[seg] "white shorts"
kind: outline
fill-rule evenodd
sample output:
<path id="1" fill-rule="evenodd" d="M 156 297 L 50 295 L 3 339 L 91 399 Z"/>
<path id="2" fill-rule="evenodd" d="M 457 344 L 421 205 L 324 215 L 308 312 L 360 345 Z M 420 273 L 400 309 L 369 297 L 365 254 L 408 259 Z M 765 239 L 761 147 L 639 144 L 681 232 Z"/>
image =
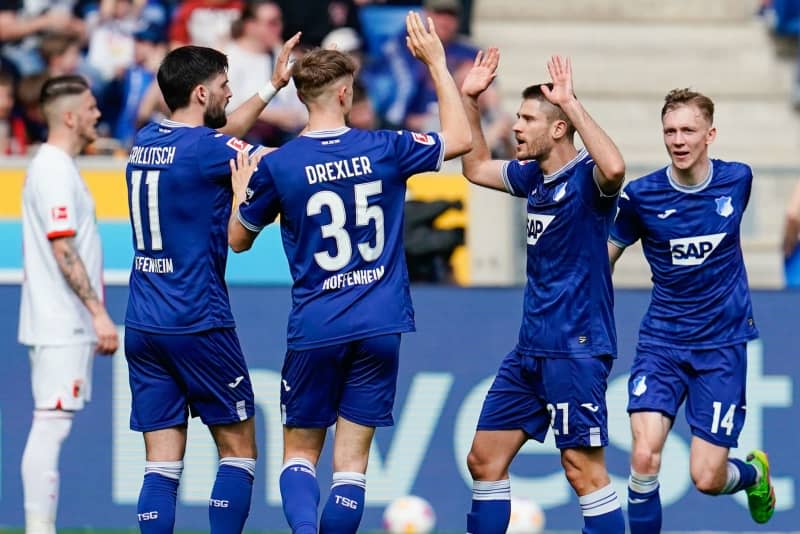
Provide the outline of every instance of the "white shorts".
<path id="1" fill-rule="evenodd" d="M 81 410 L 91 397 L 92 375 L 92 365 L 95 354 L 95 343 L 86 343 L 82 344 L 29 347 L 32 388 L 35 408 L 45 410 L 61 409 L 71 411 Z"/>

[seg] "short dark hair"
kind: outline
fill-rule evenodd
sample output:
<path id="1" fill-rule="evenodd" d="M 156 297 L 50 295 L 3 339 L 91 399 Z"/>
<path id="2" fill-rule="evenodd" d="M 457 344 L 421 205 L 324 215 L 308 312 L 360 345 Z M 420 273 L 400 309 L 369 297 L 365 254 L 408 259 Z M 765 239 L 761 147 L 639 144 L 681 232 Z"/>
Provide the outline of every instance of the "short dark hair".
<path id="1" fill-rule="evenodd" d="M 42 86 L 39 96 L 39 103 L 43 108 L 49 104 L 63 97 L 68 96 L 79 95 L 91 89 L 86 79 L 78 75 L 63 75 L 61 76 L 53 77 L 46 80 Z"/>
<path id="2" fill-rule="evenodd" d="M 316 98 L 321 94 L 327 85 L 347 75 L 354 75 L 357 69 L 356 63 L 349 55 L 337 50 L 332 50 L 317 48 L 307 53 L 293 65 L 293 78 L 298 95 L 304 100 Z"/>
<path id="3" fill-rule="evenodd" d="M 695 105 L 701 112 L 711 125 L 713 124 L 714 108 L 714 103 L 710 98 L 698 92 L 693 91 L 688 88 L 677 88 L 670 91 L 665 97 L 661 113 L 661 119 L 667 113 L 682 105 Z"/>
<path id="4" fill-rule="evenodd" d="M 551 121 L 556 120 L 563 120 L 567 125 L 567 135 L 571 137 L 575 134 L 575 127 L 564 112 L 560 107 L 552 104 L 545 96 L 541 88 L 543 85 L 552 91 L 553 87 L 553 83 L 546 83 L 544 84 L 536 84 L 526 87 L 521 94 L 524 100 L 530 99 L 537 100 L 546 105 L 544 109 L 546 114 Z"/>
<path id="5" fill-rule="evenodd" d="M 226 55 L 212 48 L 188 45 L 177 48 L 168 53 L 160 65 L 157 75 L 158 84 L 168 108 L 173 112 L 178 109 L 185 107 L 189 104 L 191 94 L 195 87 L 209 80 L 216 75 L 225 73 L 228 67 L 228 63 Z"/>

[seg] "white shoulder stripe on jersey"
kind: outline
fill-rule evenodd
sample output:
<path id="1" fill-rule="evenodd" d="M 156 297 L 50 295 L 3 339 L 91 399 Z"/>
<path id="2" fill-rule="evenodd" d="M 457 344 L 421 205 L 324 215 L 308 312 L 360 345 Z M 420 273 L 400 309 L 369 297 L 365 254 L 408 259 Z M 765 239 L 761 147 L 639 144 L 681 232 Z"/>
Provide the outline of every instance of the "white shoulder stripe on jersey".
<path id="1" fill-rule="evenodd" d="M 444 161 L 445 149 L 445 140 L 439 131 L 434 134 L 439 138 L 440 142 L 440 150 L 435 170 L 439 171 Z"/>
<path id="2" fill-rule="evenodd" d="M 709 168 L 706 176 L 701 183 L 691 186 L 679 184 L 672 175 L 671 165 L 666 167 L 666 172 L 668 180 L 671 186 L 678 191 L 685 193 L 696 193 L 702 191 L 711 183 L 713 176 L 713 161 L 709 160 Z"/>
<path id="3" fill-rule="evenodd" d="M 170 128 L 179 128 L 184 127 L 191 128 L 191 126 L 187 124 L 175 121 L 168 119 L 163 119 L 160 123 L 160 125 Z"/>
<path id="4" fill-rule="evenodd" d="M 313 138 L 324 138 L 337 136 L 342 135 L 350 130 L 350 128 L 346 126 L 342 126 L 342 127 L 334 129 L 326 130 L 320 130 L 309 132 L 304 133 L 303 136 Z"/>
<path id="5" fill-rule="evenodd" d="M 515 195 L 515 192 L 512 186 L 508 177 L 508 168 L 512 161 L 510 160 L 504 162 L 502 166 L 501 173 L 502 179 L 507 192 L 512 195 Z"/>
<path id="6" fill-rule="evenodd" d="M 247 221 L 242 217 L 240 212 L 237 212 L 237 218 L 240 223 L 248 230 L 256 233 L 260 232 L 263 228 L 263 226 L 257 226 L 252 224 Z"/>
<path id="7" fill-rule="evenodd" d="M 588 153 L 585 148 L 582 148 L 575 157 L 561 168 L 553 173 L 548 175 L 544 175 L 543 179 L 545 184 L 549 183 L 557 179 L 566 172 L 573 168 L 575 165 L 588 156 Z"/>

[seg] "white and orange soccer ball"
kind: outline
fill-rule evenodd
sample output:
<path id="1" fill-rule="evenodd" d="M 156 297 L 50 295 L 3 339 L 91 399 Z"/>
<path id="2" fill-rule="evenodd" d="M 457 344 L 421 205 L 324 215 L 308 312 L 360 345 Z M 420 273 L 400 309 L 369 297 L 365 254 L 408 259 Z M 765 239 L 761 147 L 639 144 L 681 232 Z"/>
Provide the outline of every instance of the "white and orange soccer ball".
<path id="1" fill-rule="evenodd" d="M 533 500 L 522 498 L 511 498 L 511 514 L 507 534 L 539 534 L 543 532 L 545 524 L 545 516 L 542 510 Z"/>
<path id="2" fill-rule="evenodd" d="M 392 534 L 426 534 L 431 532 L 435 525 L 436 519 L 434 511 L 430 504 L 424 499 L 417 496 L 410 495 L 396 498 L 385 510 L 383 516 L 383 526 L 386 531 Z"/>

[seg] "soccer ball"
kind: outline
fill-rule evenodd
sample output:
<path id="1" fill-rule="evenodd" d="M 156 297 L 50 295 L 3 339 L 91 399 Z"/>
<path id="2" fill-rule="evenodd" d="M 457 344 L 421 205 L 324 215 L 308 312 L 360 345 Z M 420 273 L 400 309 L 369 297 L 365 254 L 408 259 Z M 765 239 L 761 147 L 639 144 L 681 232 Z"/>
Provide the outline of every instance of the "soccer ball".
<path id="1" fill-rule="evenodd" d="M 543 512 L 539 506 L 532 500 L 523 498 L 511 498 L 511 510 L 509 526 L 508 525 L 507 534 L 539 534 L 543 532 L 545 524 L 545 517 Z"/>
<path id="2" fill-rule="evenodd" d="M 383 516 L 383 528 L 391 534 L 427 534 L 433 530 L 436 518 L 432 507 L 426 500 L 417 496 L 409 495 L 395 499 L 385 510 Z"/>

